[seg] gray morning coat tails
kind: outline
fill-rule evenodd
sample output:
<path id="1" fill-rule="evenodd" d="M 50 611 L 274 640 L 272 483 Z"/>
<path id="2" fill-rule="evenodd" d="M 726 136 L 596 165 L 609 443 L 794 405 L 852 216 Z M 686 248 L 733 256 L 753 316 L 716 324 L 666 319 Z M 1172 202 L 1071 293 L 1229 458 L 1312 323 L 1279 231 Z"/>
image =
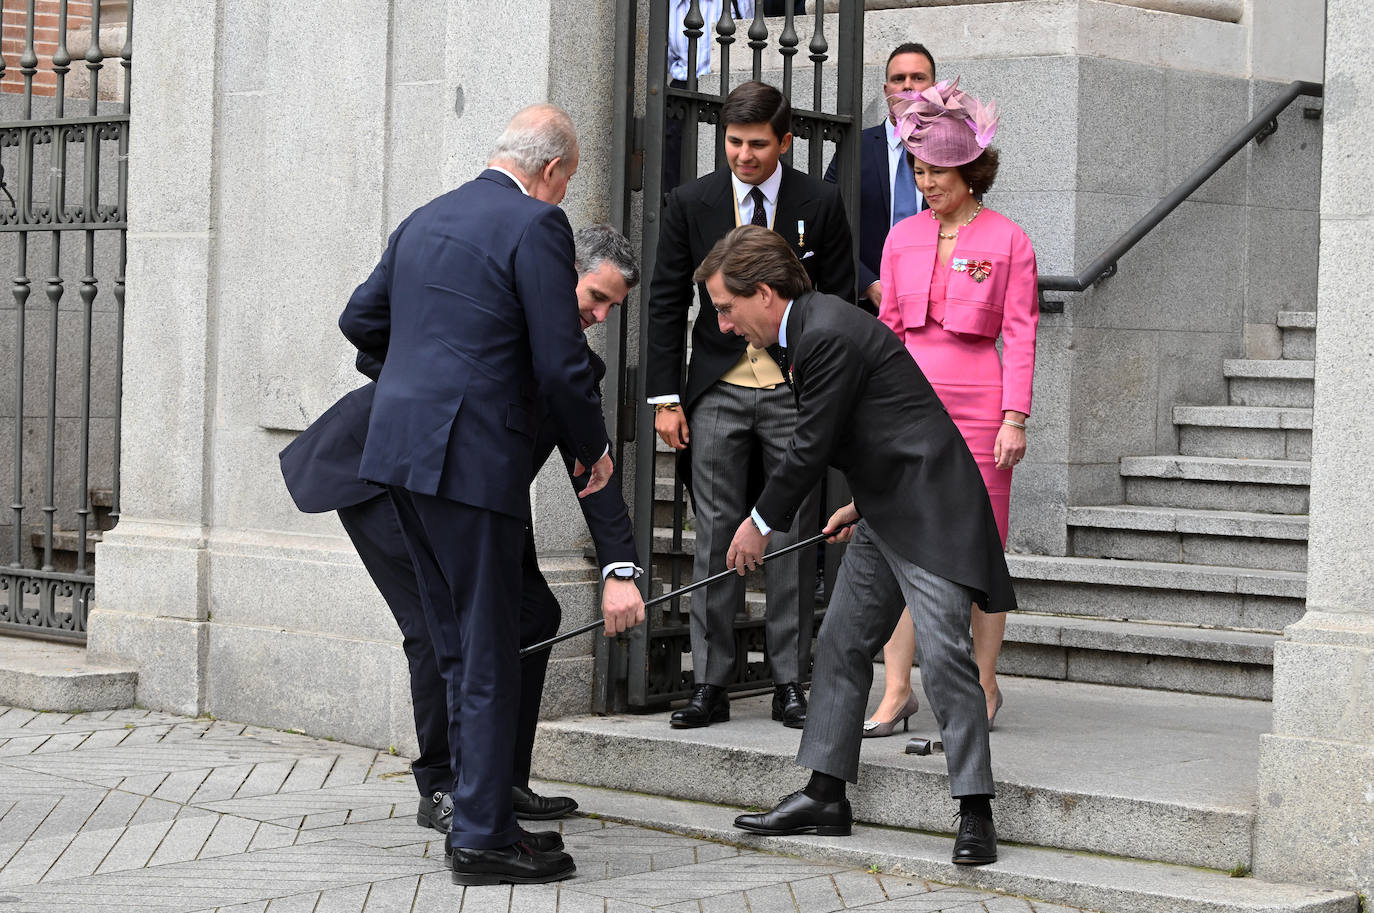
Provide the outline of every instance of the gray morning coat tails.
<path id="1" fill-rule="evenodd" d="M 992 509 L 979 470 L 961 435 L 913 358 L 895 334 L 873 317 L 838 298 L 809 291 L 793 303 L 784 333 L 800 412 L 795 431 L 782 462 L 769 479 L 755 507 L 767 524 L 789 530 L 797 507 L 831 464 L 845 474 L 859 512 L 881 538 L 913 564 L 977 591 L 980 605 L 992 613 L 1016 609 L 1016 601 Z"/>

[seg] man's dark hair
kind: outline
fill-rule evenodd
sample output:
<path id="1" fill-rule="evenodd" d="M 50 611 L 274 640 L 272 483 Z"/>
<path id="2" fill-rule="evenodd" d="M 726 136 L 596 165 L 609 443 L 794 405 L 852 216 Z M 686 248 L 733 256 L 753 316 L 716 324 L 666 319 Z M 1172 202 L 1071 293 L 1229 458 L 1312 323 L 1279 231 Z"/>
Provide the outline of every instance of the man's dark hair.
<path id="1" fill-rule="evenodd" d="M 916 53 L 925 56 L 931 65 L 931 77 L 935 78 L 935 62 L 931 53 L 923 44 L 916 42 L 906 42 L 896 47 L 890 54 L 885 65 L 884 80 L 887 80 L 887 69 L 894 58 L 900 54 Z"/>
<path id="2" fill-rule="evenodd" d="M 795 299 L 812 288 L 809 276 L 786 240 L 776 233 L 761 226 L 743 225 L 732 230 L 712 248 L 695 272 L 694 281 L 702 282 L 719 273 L 727 290 L 734 295 L 753 295 L 759 284 L 765 284 L 784 297 Z"/>
<path id="3" fill-rule="evenodd" d="M 633 246 L 618 230 L 607 224 L 596 224 L 579 229 L 575 235 L 575 269 L 579 278 L 595 271 L 604 263 L 610 263 L 620 274 L 629 288 L 635 287 L 640 280 L 640 270 Z"/>
<path id="4" fill-rule="evenodd" d="M 792 114 L 790 103 L 786 96 L 774 86 L 759 81 L 749 81 L 737 86 L 727 97 L 721 108 L 720 119 L 722 125 L 768 123 L 779 141 L 790 132 Z"/>

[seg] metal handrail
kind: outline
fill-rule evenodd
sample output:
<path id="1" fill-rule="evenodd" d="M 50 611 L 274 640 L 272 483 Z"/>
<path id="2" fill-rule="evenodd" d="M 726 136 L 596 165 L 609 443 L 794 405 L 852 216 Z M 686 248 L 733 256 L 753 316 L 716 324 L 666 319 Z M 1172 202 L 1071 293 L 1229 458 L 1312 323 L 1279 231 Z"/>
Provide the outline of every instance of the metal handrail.
<path id="1" fill-rule="evenodd" d="M 1040 275 L 1038 282 L 1039 291 L 1082 291 L 1116 273 L 1118 260 L 1222 167 L 1253 138 L 1261 143 L 1276 131 L 1278 115 L 1299 96 L 1323 97 L 1323 84 L 1306 81 L 1292 81 L 1282 92 L 1243 127 L 1231 136 L 1221 148 L 1169 194 L 1125 232 L 1086 268 L 1075 275 Z"/>

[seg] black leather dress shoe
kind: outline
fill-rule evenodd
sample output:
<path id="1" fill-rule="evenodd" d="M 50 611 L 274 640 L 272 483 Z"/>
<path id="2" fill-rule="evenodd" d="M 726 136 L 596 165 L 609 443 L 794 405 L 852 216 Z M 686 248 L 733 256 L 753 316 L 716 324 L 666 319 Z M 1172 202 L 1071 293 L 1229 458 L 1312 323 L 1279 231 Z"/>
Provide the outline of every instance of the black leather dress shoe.
<path id="1" fill-rule="evenodd" d="M 522 841 L 510 846 L 492 849 L 453 848 L 445 852 L 450 869 L 452 882 L 459 885 L 533 884 L 547 883 L 568 878 L 577 872 L 571 856 L 559 851 L 541 853 Z"/>
<path id="2" fill-rule="evenodd" d="M 512 792 L 514 811 L 517 819 L 532 820 L 548 820 L 570 816 L 578 807 L 577 802 L 569 797 L 542 797 L 526 787 L 514 786 Z"/>
<path id="3" fill-rule="evenodd" d="M 997 858 L 997 847 L 996 834 L 992 819 L 979 814 L 969 813 L 961 813 L 952 859 L 955 864 L 966 865 L 983 865 L 995 862 Z"/>
<path id="4" fill-rule="evenodd" d="M 557 831 L 527 831 L 522 828 L 522 841 L 536 852 L 545 853 L 564 850 L 564 843 L 562 837 Z"/>
<path id="5" fill-rule="evenodd" d="M 674 728 L 698 728 L 707 726 L 713 723 L 728 721 L 730 717 L 729 698 L 724 687 L 700 683 L 696 688 L 687 705 L 673 712 L 670 717 L 670 725 Z"/>
<path id="6" fill-rule="evenodd" d="M 776 686 L 772 704 L 772 720 L 781 721 L 786 728 L 802 729 L 806 720 L 807 702 L 802 686 L 797 681 Z"/>
<path id="7" fill-rule="evenodd" d="M 820 802 L 809 797 L 801 790 L 787 796 L 771 811 L 759 814 L 738 815 L 734 823 L 735 827 L 754 833 L 773 836 L 812 834 L 823 836 L 850 836 L 852 824 L 852 808 L 847 798 L 836 802 Z"/>
<path id="8" fill-rule="evenodd" d="M 436 791 L 431 797 L 420 800 L 416 818 L 416 822 L 419 826 L 430 828 L 444 834 L 450 833 L 453 807 L 450 794 Z"/>

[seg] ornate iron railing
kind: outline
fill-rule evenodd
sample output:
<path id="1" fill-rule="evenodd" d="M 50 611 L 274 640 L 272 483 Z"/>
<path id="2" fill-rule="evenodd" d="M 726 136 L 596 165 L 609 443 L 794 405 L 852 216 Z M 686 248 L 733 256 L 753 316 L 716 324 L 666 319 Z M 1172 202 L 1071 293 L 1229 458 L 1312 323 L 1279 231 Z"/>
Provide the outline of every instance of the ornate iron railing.
<path id="1" fill-rule="evenodd" d="M 13 348 L 0 365 L 12 390 L 12 483 L 7 552 L 0 561 L 0 630 L 58 639 L 83 640 L 94 585 L 93 544 L 119 517 L 119 444 L 124 308 L 133 2 L 128 2 L 117 71 L 105 73 L 100 0 L 93 1 L 87 29 L 71 32 L 67 0 L 57 2 L 55 39 L 46 60 L 56 85 L 50 96 L 34 83 L 41 63 L 35 32 L 49 5 L 26 0 L 20 68 L 23 93 L 0 95 L 0 239 L 12 264 Z M 69 73 L 84 66 L 84 113 L 68 114 Z M 40 300 L 31 300 L 30 258 L 36 254 L 48 263 Z M 67 295 L 70 269 L 80 270 L 76 306 Z M 76 59 L 68 48 L 74 37 L 87 39 L 84 54 Z M 52 116 L 35 116 L 35 99 L 50 100 Z M 110 77 L 105 94 L 118 100 L 102 102 L 102 75 Z M 11 65 L 0 50 L 0 81 Z M 80 232 L 75 249 L 63 244 L 71 232 Z M 0 20 L 10 5 L 0 0 Z M 114 279 L 105 286 L 100 276 L 111 273 Z"/>
<path id="2" fill-rule="evenodd" d="M 730 59 L 737 43 L 744 43 L 750 56 L 750 78 L 772 81 L 792 100 L 794 147 L 805 144 L 807 172 L 818 178 L 824 173 L 828 151 L 835 154 L 851 224 L 857 226 L 859 137 L 862 128 L 863 0 L 840 0 L 837 11 L 815 3 L 813 15 L 799 16 L 790 11 L 770 24 L 757 1 L 749 21 L 736 21 L 731 0 L 721 3 L 719 17 L 707 23 L 700 2 L 692 2 L 681 26 L 687 41 L 686 80 L 675 85 L 668 72 L 669 3 L 649 4 L 647 73 L 643 117 L 633 117 L 637 2 L 617 0 L 616 136 L 625 164 L 624 185 L 631 191 L 642 191 L 643 276 L 653 276 L 664 187 L 665 135 L 670 121 L 681 125 L 680 176 L 685 183 L 698 174 L 698 126 L 715 128 L 715 168 L 725 168 L 723 128 L 719 124 L 720 108 L 737 78 Z M 608 388 L 608 418 L 614 417 L 620 444 L 635 441 L 635 524 L 639 554 L 652 562 L 651 581 L 661 588 L 676 589 L 690 580 L 692 559 L 683 537 L 687 513 L 682 484 L 674 477 L 671 499 L 655 505 L 656 451 L 652 409 L 646 404 L 642 378 L 624 367 L 629 321 L 618 317 L 608 328 L 608 363 L 618 380 Z M 627 650 L 598 638 L 596 705 L 601 710 L 654 707 L 690 694 L 692 670 L 683 668 L 683 657 L 690 654 L 686 604 L 676 600 L 652 611 L 647 623 L 631 631 Z M 737 667 L 732 690 L 760 688 L 772 680 L 767 660 L 748 658 L 764 654 L 763 618 L 747 613 L 735 619 Z M 708 80 L 697 78 L 699 48 L 713 40 L 717 61 Z M 632 200 L 627 192 L 617 196 L 612 218 L 625 227 L 632 219 Z M 639 364 L 647 357 L 646 308 L 639 308 Z M 802 631 L 810 628 L 812 592 L 802 594 Z M 799 64 L 811 72 L 810 92 L 793 84 Z M 823 92 L 828 83 L 835 88 L 835 102 L 828 110 Z M 834 550 L 826 555 L 833 570 Z"/>

